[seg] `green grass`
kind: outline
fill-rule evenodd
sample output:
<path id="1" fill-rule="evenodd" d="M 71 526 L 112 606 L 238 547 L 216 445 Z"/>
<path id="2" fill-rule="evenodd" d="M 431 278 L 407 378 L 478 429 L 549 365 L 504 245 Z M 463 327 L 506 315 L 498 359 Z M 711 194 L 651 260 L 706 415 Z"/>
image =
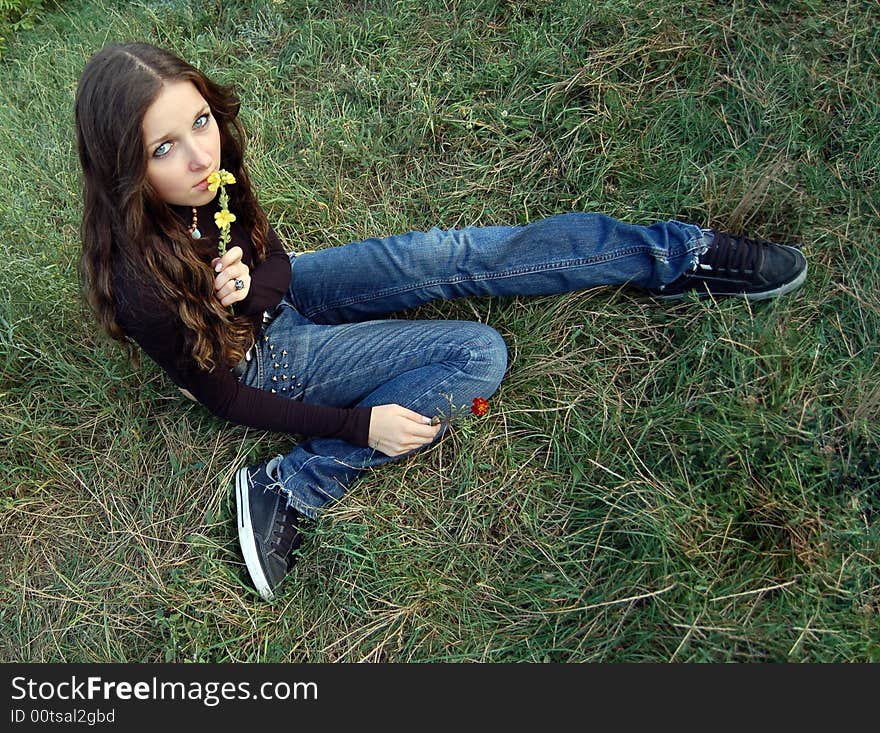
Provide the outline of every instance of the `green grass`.
<path id="1" fill-rule="evenodd" d="M 502 1 L 123 3 L 70 1 L 51 6 L 33 29 L 8 38 L 0 68 L 0 471 L 4 479 L 0 517 L 0 660 L 5 661 L 636 661 L 880 662 L 880 268 L 877 247 L 880 146 L 880 12 L 871 0 L 735 3 Z M 632 291 L 607 289 L 534 299 L 477 299 L 427 305 L 413 316 L 486 320 L 509 344 L 510 370 L 485 419 L 470 422 L 427 453 L 369 474 L 321 517 L 279 599 L 267 605 L 249 588 L 237 545 L 230 481 L 234 467 L 290 446 L 291 437 L 228 426 L 185 400 L 150 362 L 137 371 L 99 335 L 77 298 L 79 188 L 71 102 L 85 60 L 105 42 L 137 39 L 168 46 L 225 82 L 235 82 L 243 98 L 252 172 L 273 224 L 291 248 L 312 249 L 415 228 L 522 222 L 566 210 L 596 210 L 639 223 L 674 217 L 799 243 L 811 262 L 805 287 L 775 302 L 660 305 Z"/>

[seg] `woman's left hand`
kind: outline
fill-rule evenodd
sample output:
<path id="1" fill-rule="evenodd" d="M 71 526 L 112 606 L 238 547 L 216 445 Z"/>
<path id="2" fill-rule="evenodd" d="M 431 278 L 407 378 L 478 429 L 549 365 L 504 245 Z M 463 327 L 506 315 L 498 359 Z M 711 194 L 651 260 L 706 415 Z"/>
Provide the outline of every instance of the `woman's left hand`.
<path id="1" fill-rule="evenodd" d="M 240 247 L 234 246 L 225 253 L 222 258 L 217 258 L 212 261 L 212 267 L 217 274 L 214 281 L 215 296 L 223 306 L 227 307 L 246 298 L 249 292 L 251 281 L 249 267 L 241 260 L 243 252 Z"/>

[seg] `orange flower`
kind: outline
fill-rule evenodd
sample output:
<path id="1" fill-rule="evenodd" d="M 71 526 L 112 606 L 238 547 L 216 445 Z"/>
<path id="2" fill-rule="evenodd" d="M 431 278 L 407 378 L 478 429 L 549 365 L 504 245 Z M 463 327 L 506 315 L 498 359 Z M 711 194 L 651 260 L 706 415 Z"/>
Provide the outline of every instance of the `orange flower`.
<path id="1" fill-rule="evenodd" d="M 477 397 L 472 401 L 471 411 L 474 415 L 480 417 L 486 415 L 489 409 L 489 403 L 484 397 Z"/>

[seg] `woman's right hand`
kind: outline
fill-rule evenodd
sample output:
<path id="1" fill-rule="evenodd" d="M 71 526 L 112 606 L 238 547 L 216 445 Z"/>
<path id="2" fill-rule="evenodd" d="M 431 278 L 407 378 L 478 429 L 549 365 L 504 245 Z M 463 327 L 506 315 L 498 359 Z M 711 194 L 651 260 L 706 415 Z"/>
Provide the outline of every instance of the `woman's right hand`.
<path id="1" fill-rule="evenodd" d="M 368 441 L 370 447 L 389 456 L 398 456 L 430 443 L 439 433 L 441 425 L 431 425 L 431 419 L 397 404 L 372 406 Z"/>

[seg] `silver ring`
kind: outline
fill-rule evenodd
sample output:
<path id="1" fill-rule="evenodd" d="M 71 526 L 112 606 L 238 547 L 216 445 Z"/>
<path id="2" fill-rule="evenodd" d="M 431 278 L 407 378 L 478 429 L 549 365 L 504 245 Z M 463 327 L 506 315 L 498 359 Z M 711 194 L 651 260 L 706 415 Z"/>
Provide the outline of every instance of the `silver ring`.
<path id="1" fill-rule="evenodd" d="M 234 280 L 234 284 L 235 290 L 242 290 L 244 287 L 244 283 L 243 279 L 239 278 L 238 278 Z"/>

